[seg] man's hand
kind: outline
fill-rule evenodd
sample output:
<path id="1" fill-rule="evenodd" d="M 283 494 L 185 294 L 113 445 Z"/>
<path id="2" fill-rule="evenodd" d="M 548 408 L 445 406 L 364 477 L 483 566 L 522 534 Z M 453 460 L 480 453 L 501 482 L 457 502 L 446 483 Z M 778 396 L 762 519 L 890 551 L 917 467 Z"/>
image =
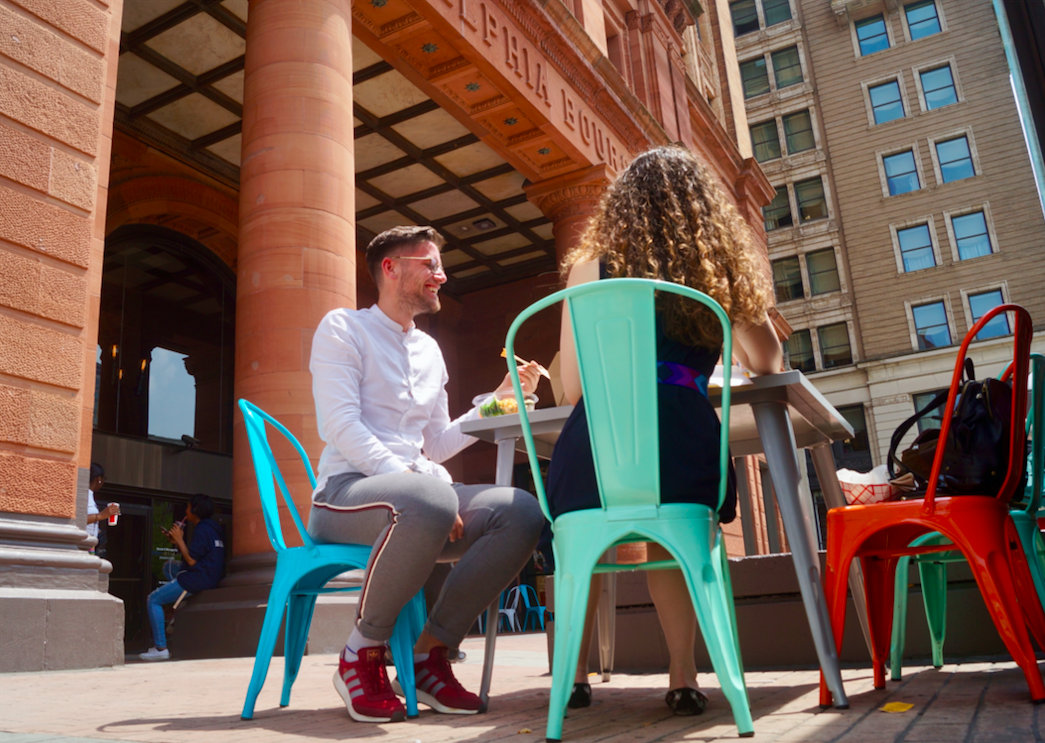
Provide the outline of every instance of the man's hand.
<path id="1" fill-rule="evenodd" d="M 111 516 L 120 514 L 119 503 L 110 503 L 98 512 L 99 520 L 106 519 Z"/>
<path id="2" fill-rule="evenodd" d="M 520 381 L 524 394 L 532 394 L 536 388 L 540 378 L 540 374 L 538 370 L 540 366 L 536 361 L 530 361 L 528 364 L 518 366 L 518 372 L 520 377 Z M 505 375 L 504 379 L 495 392 L 511 392 L 513 389 L 510 373 Z"/>
<path id="3" fill-rule="evenodd" d="M 455 518 L 455 522 L 450 532 L 449 537 L 449 542 L 455 542 L 463 537 L 464 527 L 463 521 L 459 513 Z"/>
<path id="4" fill-rule="evenodd" d="M 166 534 L 171 541 L 176 545 L 180 546 L 184 546 L 183 530 L 181 525 L 176 522 Z"/>

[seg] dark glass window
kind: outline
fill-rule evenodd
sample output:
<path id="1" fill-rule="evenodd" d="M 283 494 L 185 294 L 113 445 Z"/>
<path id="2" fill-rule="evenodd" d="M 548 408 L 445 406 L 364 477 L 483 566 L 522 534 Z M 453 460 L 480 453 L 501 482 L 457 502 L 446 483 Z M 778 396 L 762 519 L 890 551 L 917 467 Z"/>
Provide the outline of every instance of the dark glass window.
<path id="1" fill-rule="evenodd" d="M 852 356 L 847 325 L 843 322 L 822 327 L 818 331 L 823 368 L 827 369 L 852 363 Z"/>
<path id="2" fill-rule="evenodd" d="M 791 47 L 771 53 L 772 57 L 776 86 L 779 90 L 803 82 L 803 77 L 799 55 L 797 47 Z"/>
<path id="3" fill-rule="evenodd" d="M 760 30 L 758 20 L 755 0 L 738 0 L 740 1 L 730 3 L 730 10 L 734 27 L 734 32 L 735 36 L 739 36 Z"/>
<path id="4" fill-rule="evenodd" d="M 980 320 L 988 311 L 1004 303 L 1001 289 L 996 289 L 976 294 L 969 294 L 969 300 L 970 308 L 974 324 Z M 992 318 L 976 336 L 976 340 L 982 340 L 1011 334 L 1007 313 L 1003 313 Z"/>
<path id="5" fill-rule="evenodd" d="M 785 227 L 793 226 L 793 219 L 787 186 L 781 186 L 776 188 L 776 195 L 771 203 L 763 208 L 766 232 Z"/>
<path id="6" fill-rule="evenodd" d="M 896 230 L 905 272 L 911 272 L 936 266 L 932 245 L 931 235 L 927 224 L 923 224 L 904 229 Z"/>
<path id="7" fill-rule="evenodd" d="M 791 257 L 773 261 L 772 266 L 776 298 L 778 302 L 783 302 L 804 298 L 803 286 L 800 266 L 798 257 Z"/>
<path id="8" fill-rule="evenodd" d="M 920 433 L 926 430 L 933 429 L 940 429 L 944 406 L 940 406 L 934 411 L 920 419 L 917 423 L 918 432 Z M 912 398 L 914 405 L 915 413 L 920 412 L 932 402 L 940 392 L 947 392 L 947 389 L 913 394 Z"/>
<path id="9" fill-rule="evenodd" d="M 752 143 L 756 160 L 763 162 L 781 157 L 781 152 L 778 132 L 775 119 L 764 123 L 751 126 Z"/>
<path id="10" fill-rule="evenodd" d="M 791 368 L 806 373 L 815 371 L 815 363 L 811 340 L 811 332 L 807 329 L 794 331 L 784 343 L 784 347 Z"/>
<path id="11" fill-rule="evenodd" d="M 882 124 L 905 116 L 898 80 L 894 80 L 869 88 L 869 92 L 875 124 Z"/>
<path id="12" fill-rule="evenodd" d="M 793 154 L 815 148 L 815 138 L 813 133 L 810 114 L 807 110 L 783 116 L 783 121 L 788 154 Z"/>
<path id="13" fill-rule="evenodd" d="M 965 135 L 953 139 L 935 143 L 943 183 L 947 183 L 975 176 L 975 170 L 967 138 Z"/>
<path id="14" fill-rule="evenodd" d="M 976 212 L 952 218 L 952 225 L 957 245 L 960 260 L 964 260 L 983 256 L 991 254 L 992 248 L 983 211 Z"/>
<path id="15" fill-rule="evenodd" d="M 922 1 L 909 4 L 904 6 L 910 35 L 912 41 L 941 32 L 941 27 L 937 10 L 934 0 L 922 0 Z"/>
<path id="16" fill-rule="evenodd" d="M 804 222 L 827 218 L 828 214 L 821 176 L 819 177 L 798 182 L 794 184 L 796 199 L 798 206 L 800 221 Z"/>
<path id="17" fill-rule="evenodd" d="M 914 154 L 912 150 L 883 157 L 883 163 L 885 171 L 890 195 L 897 195 L 920 189 Z"/>
<path id="18" fill-rule="evenodd" d="M 766 63 L 764 56 L 741 63 L 740 67 L 745 98 L 751 98 L 770 92 L 770 87 Z"/>
<path id="19" fill-rule="evenodd" d="M 855 25 L 861 56 L 866 56 L 875 52 L 881 51 L 889 48 L 889 40 L 884 15 L 879 15 L 856 22 Z"/>
<path id="20" fill-rule="evenodd" d="M 809 277 L 811 295 L 818 295 L 840 290 L 840 283 L 836 260 L 835 251 L 831 248 L 806 254 L 806 260 Z"/>
<path id="21" fill-rule="evenodd" d="M 951 345 L 951 336 L 943 301 L 912 308 L 919 350 L 927 350 Z"/>
<path id="22" fill-rule="evenodd" d="M 863 405 L 851 405 L 837 408 L 838 411 L 854 430 L 853 436 L 842 441 L 842 453 L 848 455 L 855 454 L 859 452 L 870 452 L 870 447 L 866 419 Z"/>
<path id="23" fill-rule="evenodd" d="M 937 68 L 919 73 L 927 110 L 931 110 L 959 102 L 950 65 L 945 65 Z"/>
<path id="24" fill-rule="evenodd" d="M 763 0 L 763 8 L 766 26 L 772 26 L 786 21 L 792 18 L 791 10 L 789 0 Z"/>

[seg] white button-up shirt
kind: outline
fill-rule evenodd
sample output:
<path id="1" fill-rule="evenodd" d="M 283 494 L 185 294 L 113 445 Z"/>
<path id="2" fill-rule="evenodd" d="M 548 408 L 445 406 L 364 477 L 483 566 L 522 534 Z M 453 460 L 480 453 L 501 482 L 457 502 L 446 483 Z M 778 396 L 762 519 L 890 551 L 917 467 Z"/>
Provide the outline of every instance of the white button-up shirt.
<path id="1" fill-rule="evenodd" d="M 432 337 L 413 326 L 406 332 L 375 305 L 364 310 L 336 309 L 327 314 L 318 327 L 313 340 L 310 363 L 319 435 L 326 445 L 319 461 L 317 492 L 323 489 L 329 476 L 355 471 L 369 476 L 411 470 L 453 482 L 450 474 L 439 462 L 445 461 L 478 439 L 460 433 L 459 422 L 480 417 L 476 407 L 454 421 L 450 421 L 445 385 L 449 381 L 442 353 Z"/>

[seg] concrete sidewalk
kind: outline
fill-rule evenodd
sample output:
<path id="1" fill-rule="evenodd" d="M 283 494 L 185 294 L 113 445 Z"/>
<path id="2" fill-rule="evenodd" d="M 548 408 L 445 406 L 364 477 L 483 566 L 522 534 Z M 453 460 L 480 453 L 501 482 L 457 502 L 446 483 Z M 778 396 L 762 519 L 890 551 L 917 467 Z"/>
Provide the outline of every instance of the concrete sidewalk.
<path id="1" fill-rule="evenodd" d="M 277 707 L 282 681 L 282 658 L 275 658 L 252 721 L 241 721 L 240 714 L 253 660 L 244 658 L 129 665 L 113 669 L 0 675 L 0 743 L 78 743 L 101 740 L 176 743 L 287 743 L 309 739 L 337 740 L 366 738 L 386 742 L 429 743 L 510 739 L 522 743 L 543 740 L 550 684 L 543 634 L 500 637 L 489 713 L 462 717 L 437 715 L 423 706 L 419 719 L 396 724 L 370 725 L 352 722 L 330 682 L 337 662 L 335 655 L 306 656 L 288 709 Z M 865 743 L 887 741 L 919 743 L 1044 743 L 1045 709 L 1031 704 L 1022 673 L 1010 662 L 963 664 L 943 668 L 910 667 L 904 681 L 875 692 L 868 668 L 843 671 L 852 706 L 844 711 L 818 709 L 818 674 L 811 670 L 747 673 L 747 680 L 756 730 L 755 742 Z M 609 684 L 594 683 L 592 708 L 571 712 L 564 729 L 564 741 L 710 741 L 738 739 L 732 716 L 713 674 L 701 673 L 699 681 L 712 702 L 703 717 L 674 718 L 663 701 L 668 677 L 663 673 L 646 674 L 615 674 Z M 477 690 L 481 674 L 482 640 L 469 638 L 463 646 L 469 660 L 455 667 L 464 686 Z M 906 702 L 914 707 L 898 714 L 879 711 L 887 702 Z"/>

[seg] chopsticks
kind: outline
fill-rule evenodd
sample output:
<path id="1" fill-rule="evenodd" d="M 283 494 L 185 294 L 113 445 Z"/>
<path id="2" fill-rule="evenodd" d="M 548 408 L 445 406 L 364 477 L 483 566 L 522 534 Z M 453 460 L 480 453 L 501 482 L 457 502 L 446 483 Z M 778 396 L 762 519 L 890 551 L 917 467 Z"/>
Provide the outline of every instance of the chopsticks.
<path id="1" fill-rule="evenodd" d="M 535 364 L 540 375 L 546 377 L 547 379 L 552 380 L 550 374 L 546 368 L 539 364 Z M 527 365 L 530 363 L 513 353 L 514 360 L 521 365 Z M 502 348 L 501 355 L 502 358 L 507 358 L 507 353 L 506 348 Z"/>

